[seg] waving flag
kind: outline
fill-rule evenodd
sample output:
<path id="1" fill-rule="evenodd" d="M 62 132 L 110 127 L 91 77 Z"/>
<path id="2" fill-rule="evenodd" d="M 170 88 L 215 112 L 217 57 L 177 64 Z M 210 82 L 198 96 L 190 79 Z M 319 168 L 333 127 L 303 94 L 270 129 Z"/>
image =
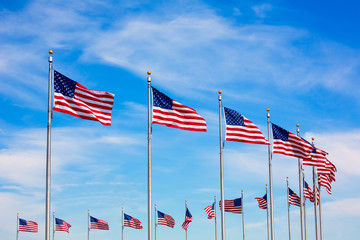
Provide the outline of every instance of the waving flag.
<path id="1" fill-rule="evenodd" d="M 225 208 L 225 212 L 231 212 L 239 214 L 243 213 L 242 212 L 242 199 L 240 198 L 236 198 L 238 199 L 228 200 L 224 200 Z M 219 201 L 219 204 L 221 210 L 221 201 Z"/>
<path id="2" fill-rule="evenodd" d="M 300 197 L 289 188 L 289 190 L 288 203 L 293 205 L 301 207 L 300 206 Z"/>
<path id="3" fill-rule="evenodd" d="M 267 194 L 263 195 L 265 196 L 259 198 L 259 197 L 254 198 L 258 201 L 258 202 L 260 210 L 261 209 L 267 209 Z"/>
<path id="4" fill-rule="evenodd" d="M 186 212 L 184 224 L 183 222 L 182 227 L 184 230 L 187 230 L 188 226 L 189 226 L 193 219 L 191 214 L 188 209 L 189 208 L 186 208 Z"/>
<path id="5" fill-rule="evenodd" d="M 236 111 L 225 107 L 224 108 L 226 127 L 226 141 L 235 141 L 249 143 L 270 145 L 269 141 L 266 139 L 256 125 Z"/>
<path id="6" fill-rule="evenodd" d="M 141 221 L 131 216 L 124 213 L 124 225 L 125 227 L 129 227 L 137 229 L 141 229 L 144 227 L 141 225 Z"/>
<path id="7" fill-rule="evenodd" d="M 331 181 L 329 176 L 327 175 L 319 175 L 318 178 L 319 184 L 324 187 L 325 187 L 328 193 L 331 194 Z"/>
<path id="8" fill-rule="evenodd" d="M 214 217 L 215 217 L 215 202 L 211 205 L 207 206 L 204 210 L 208 215 L 208 219 L 210 219 Z"/>
<path id="9" fill-rule="evenodd" d="M 304 179 L 303 186 L 303 191 L 304 197 L 309 199 L 310 201 L 314 198 L 314 194 L 312 190 L 309 186 L 307 182 Z"/>
<path id="10" fill-rule="evenodd" d="M 54 70 L 54 105 L 53 110 L 69 114 L 79 118 L 90 120 L 99 121 L 101 124 L 111 126 L 111 113 L 113 106 L 114 98 L 114 94 L 102 91 L 89 90 L 80 84 L 74 81 L 58 72 Z"/>
<path id="11" fill-rule="evenodd" d="M 18 231 L 27 232 L 37 233 L 38 231 L 38 225 L 37 223 L 33 221 L 29 221 L 19 218 L 19 227 Z"/>
<path id="12" fill-rule="evenodd" d="M 67 231 L 65 232 L 69 233 L 69 229 L 71 226 L 70 224 L 63 220 L 58 218 L 55 218 L 55 220 L 56 226 L 55 231 Z"/>
<path id="13" fill-rule="evenodd" d="M 326 156 L 328 153 L 313 146 L 314 149 L 313 150 L 310 155 L 312 157 L 310 158 L 303 159 L 303 165 L 313 166 L 318 167 L 324 167 L 326 162 Z"/>
<path id="14" fill-rule="evenodd" d="M 152 124 L 160 124 L 175 128 L 192 131 L 206 131 L 206 123 L 204 119 L 193 109 L 181 104 L 170 98 L 153 87 L 152 86 L 153 98 L 153 117 Z"/>
<path id="15" fill-rule="evenodd" d="M 272 123 L 273 137 L 273 153 L 277 153 L 304 159 L 310 158 L 310 154 L 313 150 L 313 148 L 311 144 L 301 138 L 290 132 Z"/>
<path id="16" fill-rule="evenodd" d="M 157 224 L 160 225 L 165 225 L 170 227 L 173 228 L 175 224 L 175 220 L 169 215 L 161 212 L 159 211 L 157 211 L 158 216 L 157 219 Z"/>
<path id="17" fill-rule="evenodd" d="M 90 229 L 108 230 L 109 230 L 109 226 L 107 222 L 93 217 L 91 215 L 90 218 Z"/>

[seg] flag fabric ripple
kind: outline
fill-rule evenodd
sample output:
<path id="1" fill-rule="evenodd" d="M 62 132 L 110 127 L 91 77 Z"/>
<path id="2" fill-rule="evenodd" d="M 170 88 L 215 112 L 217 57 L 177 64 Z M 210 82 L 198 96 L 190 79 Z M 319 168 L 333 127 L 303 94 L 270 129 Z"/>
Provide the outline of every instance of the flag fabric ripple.
<path id="1" fill-rule="evenodd" d="M 210 219 L 214 217 L 215 217 L 215 202 L 211 205 L 207 206 L 204 210 L 208 215 L 208 219 Z"/>
<path id="2" fill-rule="evenodd" d="M 173 228 L 175 224 L 175 220 L 169 215 L 159 211 L 157 211 L 158 216 L 157 217 L 157 224 L 159 225 L 163 225 Z"/>
<path id="3" fill-rule="evenodd" d="M 80 84 L 63 75 L 55 70 L 54 71 L 54 105 L 53 110 L 56 111 L 66 113 L 74 116 L 80 118 L 89 120 L 98 121 L 102 124 L 107 126 L 111 126 L 111 113 L 113 106 L 114 98 L 114 94 L 107 92 L 101 91 L 89 90 Z"/>
<path id="4" fill-rule="evenodd" d="M 249 143 L 270 145 L 269 141 L 266 139 L 256 125 L 236 111 L 225 107 L 224 108 L 226 127 L 226 141 L 235 141 Z"/>
<path id="5" fill-rule="evenodd" d="M 136 218 L 133 217 L 124 213 L 124 221 L 123 223 L 125 227 L 130 227 L 136 229 L 141 229 L 144 227 L 141 225 L 141 221 Z"/>
<path id="6" fill-rule="evenodd" d="M 182 225 L 182 228 L 187 231 L 188 227 L 192 221 L 193 219 L 193 218 L 189 210 L 188 209 L 187 207 L 186 210 L 185 219 Z"/>
<path id="7" fill-rule="evenodd" d="M 194 131 L 206 131 L 207 129 L 205 119 L 200 116 L 195 110 L 191 108 L 181 104 L 170 98 L 153 87 L 152 86 L 153 100 L 153 112 L 152 124 L 161 124 L 170 127 L 177 128 L 185 130 Z"/>
<path id="8" fill-rule="evenodd" d="M 38 225 L 37 223 L 33 221 L 29 221 L 19 218 L 19 227 L 18 231 L 27 232 L 37 233 L 38 231 Z"/>
<path id="9" fill-rule="evenodd" d="M 90 217 L 90 229 L 108 230 L 109 230 L 109 226 L 107 222 L 103 220 L 98 219 L 91 216 Z"/>
<path id="10" fill-rule="evenodd" d="M 301 207 L 300 206 L 300 197 L 289 188 L 289 190 L 288 203 L 293 205 Z"/>
<path id="11" fill-rule="evenodd" d="M 260 210 L 261 209 L 267 209 L 267 194 L 266 194 L 262 197 L 255 197 L 255 198 L 258 202 Z"/>
<path id="12" fill-rule="evenodd" d="M 240 198 L 236 198 L 238 199 L 228 200 L 224 200 L 225 208 L 225 212 L 232 212 L 237 214 L 241 214 L 242 212 L 242 199 Z M 219 201 L 219 204 L 221 210 L 221 201 Z"/>
<path id="13" fill-rule="evenodd" d="M 56 228 L 55 226 L 55 231 L 67 231 L 65 232 L 69 233 L 69 229 L 71 226 L 70 224 L 63 220 L 58 218 L 55 218 Z"/>

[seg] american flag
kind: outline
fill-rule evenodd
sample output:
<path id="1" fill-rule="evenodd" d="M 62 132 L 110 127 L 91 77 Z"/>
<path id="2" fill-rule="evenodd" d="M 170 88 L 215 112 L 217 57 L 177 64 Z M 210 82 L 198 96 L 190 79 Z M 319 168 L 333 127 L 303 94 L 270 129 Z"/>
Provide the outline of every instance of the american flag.
<path id="1" fill-rule="evenodd" d="M 310 154 L 313 150 L 313 149 L 312 145 L 301 138 L 290 132 L 272 123 L 273 137 L 273 153 L 277 153 L 304 159 L 310 158 Z"/>
<path id="2" fill-rule="evenodd" d="M 187 207 L 186 209 L 185 220 L 182 225 L 182 228 L 187 231 L 188 227 L 192 221 L 193 219 L 193 218 L 189 210 L 188 209 Z"/>
<path id="3" fill-rule="evenodd" d="M 303 165 L 313 166 L 318 167 L 324 167 L 326 162 L 326 157 L 325 157 L 328 153 L 324 151 L 317 148 L 313 145 L 313 149 L 314 148 L 310 155 L 312 157 L 310 158 L 303 159 Z"/>
<path id="4" fill-rule="evenodd" d="M 266 194 L 262 197 L 255 197 L 255 198 L 258 202 L 260 210 L 261 209 L 267 209 L 267 194 Z"/>
<path id="5" fill-rule="evenodd" d="M 208 215 L 208 219 L 210 219 L 214 217 L 215 217 L 215 202 L 211 205 L 207 206 L 204 210 Z"/>
<path id="6" fill-rule="evenodd" d="M 175 224 L 175 220 L 169 215 L 161 212 L 159 211 L 157 211 L 158 216 L 157 219 L 157 224 L 160 225 L 165 225 L 170 227 L 173 228 Z"/>
<path id="7" fill-rule="evenodd" d="M 242 212 L 242 199 L 240 198 L 236 198 L 238 199 L 228 200 L 224 200 L 225 208 L 225 212 L 231 212 L 239 214 L 243 213 Z M 221 210 L 221 201 L 219 201 L 219 204 Z"/>
<path id="8" fill-rule="evenodd" d="M 303 185 L 303 189 L 304 197 L 310 199 L 308 200 L 312 201 L 310 200 L 314 198 L 314 194 L 312 190 L 309 186 L 307 182 L 304 179 Z"/>
<path id="9" fill-rule="evenodd" d="M 170 98 L 153 87 L 152 86 L 153 98 L 153 117 L 152 124 L 160 124 L 175 128 L 192 131 L 206 131 L 207 129 L 205 120 L 193 109 L 181 104 Z"/>
<path id="10" fill-rule="evenodd" d="M 101 91 L 89 90 L 80 84 L 74 81 L 58 72 L 54 70 L 54 105 L 53 110 L 69 114 L 79 118 L 90 120 L 99 121 L 101 124 L 109 126 L 111 125 L 111 113 L 113 106 L 114 98 L 114 94 L 107 92 Z"/>
<path id="11" fill-rule="evenodd" d="M 318 180 L 320 185 L 326 188 L 327 191 L 330 195 L 331 193 L 331 181 L 329 176 L 328 175 L 324 175 L 320 174 L 322 175 L 318 175 Z"/>
<path id="12" fill-rule="evenodd" d="M 270 145 L 269 141 L 266 139 L 256 125 L 236 111 L 225 107 L 224 108 L 226 127 L 226 141 L 235 141 L 249 143 Z"/>
<path id="13" fill-rule="evenodd" d="M 293 205 L 301 207 L 300 206 L 300 197 L 289 188 L 288 191 L 289 189 L 288 203 Z"/>
<path id="14" fill-rule="evenodd" d="M 133 217 L 124 213 L 124 221 L 123 223 L 125 227 L 129 227 L 137 229 L 141 229 L 144 227 L 141 225 L 141 221 L 136 218 Z"/>
<path id="15" fill-rule="evenodd" d="M 37 223 L 33 221 L 29 221 L 19 218 L 19 227 L 18 231 L 26 232 L 30 232 L 37 233 L 38 231 L 38 225 Z"/>
<path id="16" fill-rule="evenodd" d="M 69 233 L 69 229 L 71 226 L 70 224 L 63 220 L 58 218 L 55 218 L 55 220 L 56 226 L 55 231 L 65 231 Z"/>
<path id="17" fill-rule="evenodd" d="M 90 229 L 108 230 L 109 230 L 109 226 L 107 222 L 93 217 L 91 215 L 90 218 Z"/>

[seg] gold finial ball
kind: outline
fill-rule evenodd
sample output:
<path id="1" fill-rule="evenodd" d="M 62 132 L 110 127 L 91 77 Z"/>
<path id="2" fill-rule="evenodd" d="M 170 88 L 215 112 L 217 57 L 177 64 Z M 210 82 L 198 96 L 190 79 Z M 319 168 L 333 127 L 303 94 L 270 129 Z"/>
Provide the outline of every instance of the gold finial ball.
<path id="1" fill-rule="evenodd" d="M 312 139 L 313 140 L 314 140 L 313 136 Z"/>
<path id="2" fill-rule="evenodd" d="M 267 112 L 271 111 L 269 110 L 271 109 L 267 108 Z"/>
<path id="3" fill-rule="evenodd" d="M 243 190 L 240 191 L 243 192 Z"/>
<path id="4" fill-rule="evenodd" d="M 220 90 L 217 92 L 220 94 L 222 94 L 222 91 Z"/>
<path id="5" fill-rule="evenodd" d="M 147 75 L 151 75 L 151 71 L 147 71 Z"/>
<path id="6" fill-rule="evenodd" d="M 268 186 L 268 184 L 265 185 Z"/>
<path id="7" fill-rule="evenodd" d="M 297 127 L 299 127 L 299 124 L 296 124 Z"/>
<path id="8" fill-rule="evenodd" d="M 286 178 L 288 179 L 288 175 Z"/>
<path id="9" fill-rule="evenodd" d="M 53 53 L 53 51 L 51 50 L 49 50 L 49 54 L 52 55 Z"/>

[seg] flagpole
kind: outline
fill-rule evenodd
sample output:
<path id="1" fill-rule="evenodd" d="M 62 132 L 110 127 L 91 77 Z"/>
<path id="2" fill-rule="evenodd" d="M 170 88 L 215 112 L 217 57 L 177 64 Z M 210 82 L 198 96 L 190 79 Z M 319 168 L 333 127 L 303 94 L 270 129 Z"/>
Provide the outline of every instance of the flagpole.
<path id="1" fill-rule="evenodd" d="M 318 226 L 318 221 L 317 204 L 317 176 L 316 171 L 317 173 L 317 169 L 314 165 L 313 167 L 313 179 L 314 197 L 314 206 L 315 224 L 315 239 L 317 240 L 319 239 Z M 312 143 L 314 146 L 314 138 L 312 138 Z"/>
<path id="2" fill-rule="evenodd" d="M 16 240 L 18 240 L 19 230 L 19 213 L 17 213 L 17 228 L 16 233 L 17 231 L 16 236 Z"/>
<path id="3" fill-rule="evenodd" d="M 152 240 L 152 179 L 151 160 L 151 141 L 152 133 L 151 112 L 151 76 L 150 78 L 151 72 L 149 71 L 147 72 L 148 78 L 147 76 L 148 90 L 148 240 Z"/>
<path id="4" fill-rule="evenodd" d="M 273 199 L 273 193 L 272 174 L 272 156 L 271 145 L 268 145 L 269 166 L 269 189 L 270 215 L 270 226 L 271 232 L 270 230 L 271 236 L 271 240 L 274 240 L 275 236 L 274 227 L 274 218 Z M 270 142 L 270 110 L 268 107 L 267 112 L 267 116 L 268 134 L 268 138 Z"/>
<path id="5" fill-rule="evenodd" d="M 304 224 L 303 207 L 303 187 L 302 170 L 302 159 L 300 158 L 298 158 L 298 168 L 299 182 L 299 186 L 300 204 L 300 214 L 301 236 L 301 240 L 304 240 Z M 297 136 L 300 137 L 299 123 L 298 125 L 297 123 Z"/>
<path id="6" fill-rule="evenodd" d="M 321 199 L 321 185 L 319 185 L 319 224 L 320 236 L 320 240 L 324 239 L 323 238 L 322 223 L 322 214 Z"/>
<path id="7" fill-rule="evenodd" d="M 305 236 L 304 234 L 304 239 L 307 240 L 307 229 L 306 214 L 306 200 L 305 195 L 303 199 L 304 199 L 304 230 Z M 302 169 L 303 185 L 305 180 L 305 178 L 304 169 Z M 304 188 L 304 185 L 303 186 Z"/>
<path id="8" fill-rule="evenodd" d="M 55 240 L 55 212 L 53 212 L 53 240 Z"/>
<path id="9" fill-rule="evenodd" d="M 185 218 L 186 220 L 187 206 L 187 200 L 185 200 Z M 187 228 L 186 230 L 186 240 L 187 240 L 188 237 L 187 232 Z"/>
<path id="10" fill-rule="evenodd" d="M 156 203 L 155 205 L 155 212 L 154 210 L 155 216 L 155 240 L 157 239 L 157 216 Z"/>
<path id="11" fill-rule="evenodd" d="M 243 194 L 243 190 L 241 190 L 241 194 L 242 206 L 242 221 L 243 235 L 243 240 L 245 240 L 245 230 L 244 215 L 244 203 Z"/>
<path id="12" fill-rule="evenodd" d="M 217 240 L 217 218 L 216 203 L 216 196 L 214 196 L 214 205 L 215 219 L 214 217 L 215 223 L 215 240 Z"/>
<path id="13" fill-rule="evenodd" d="M 266 209 L 267 213 L 267 240 L 269 240 L 269 210 L 268 206 L 267 207 Z M 266 184 L 266 195 L 268 198 L 268 184 Z M 267 206 L 268 205 L 268 200 L 267 203 Z"/>
<path id="14" fill-rule="evenodd" d="M 90 211 L 88 208 L 88 240 L 90 240 Z"/>
<path id="15" fill-rule="evenodd" d="M 219 103 L 219 132 L 220 152 L 220 180 L 221 204 L 221 239 L 224 240 L 225 240 L 225 220 L 224 201 L 224 175 L 223 156 L 223 148 L 222 129 L 222 118 L 221 114 L 222 102 L 222 95 L 221 97 L 222 91 L 218 91 L 219 95 L 218 97 Z"/>
<path id="16" fill-rule="evenodd" d="M 286 177 L 287 185 L 287 197 L 288 213 L 288 224 L 289 236 L 289 240 L 291 240 L 291 231 L 290 216 L 290 210 L 289 195 L 289 190 L 288 177 Z"/>
<path id="17" fill-rule="evenodd" d="M 123 240 L 123 236 L 124 226 L 124 214 L 123 207 L 121 207 L 121 212 L 122 218 L 121 216 L 122 222 L 122 227 L 121 240 Z"/>
<path id="18" fill-rule="evenodd" d="M 46 165 L 46 205 L 45 234 L 45 240 L 50 240 L 50 199 L 51 177 L 51 133 L 52 111 L 52 72 L 53 68 L 52 64 L 53 60 L 52 57 L 53 51 L 51 50 L 50 49 L 49 54 L 50 55 L 48 59 L 49 65 L 49 69 L 48 90 L 48 112 L 47 133 L 47 144 Z"/>

